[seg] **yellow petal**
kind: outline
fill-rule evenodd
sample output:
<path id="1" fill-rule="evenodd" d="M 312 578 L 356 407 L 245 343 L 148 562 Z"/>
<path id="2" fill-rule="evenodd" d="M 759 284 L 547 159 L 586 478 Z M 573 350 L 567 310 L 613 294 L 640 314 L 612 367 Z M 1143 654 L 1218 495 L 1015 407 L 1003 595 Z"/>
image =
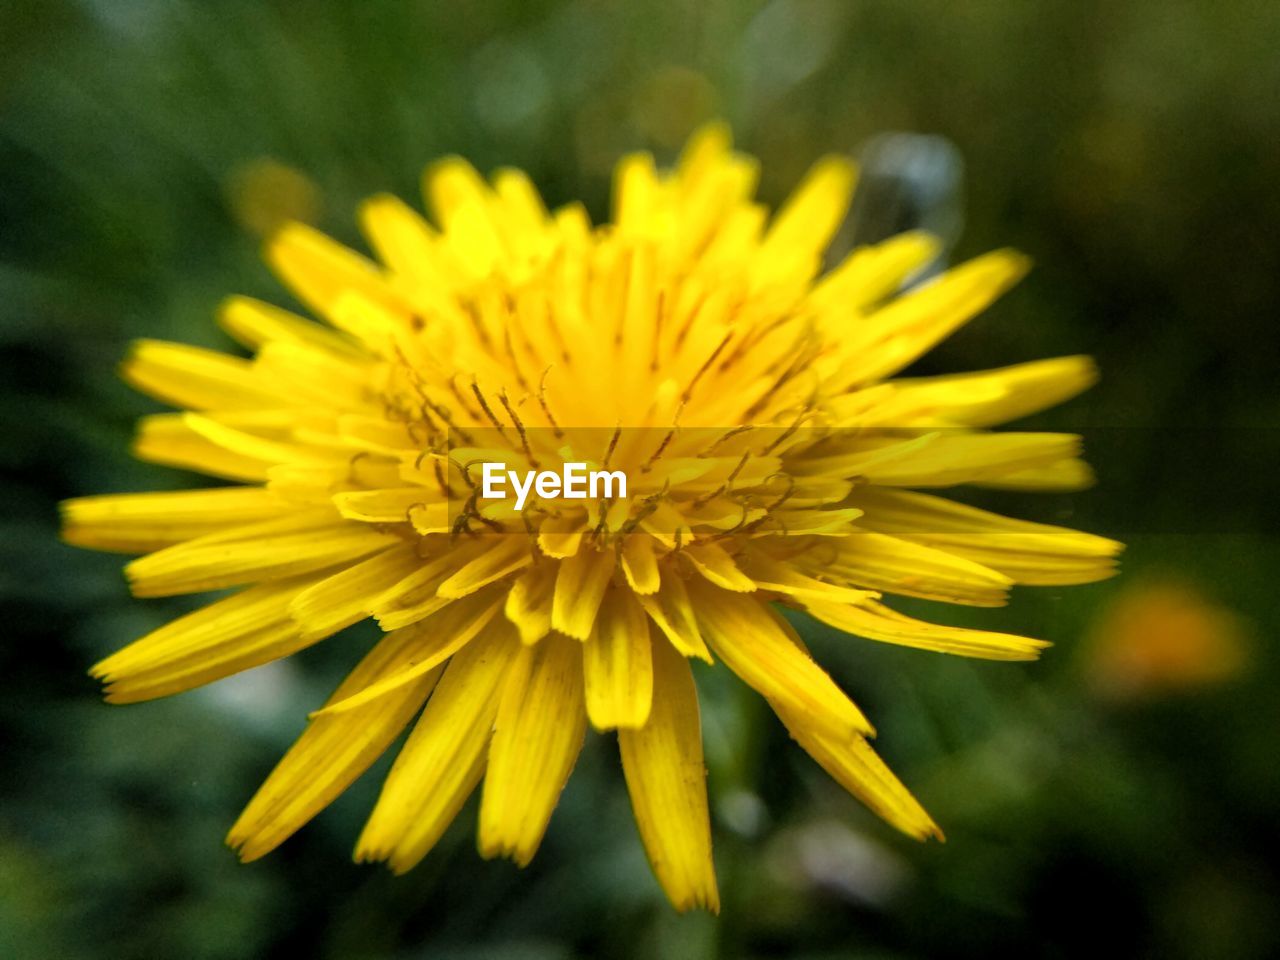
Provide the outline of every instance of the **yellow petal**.
<path id="1" fill-rule="evenodd" d="M 262 379 L 278 384 L 294 398 L 295 403 L 323 410 L 338 410 L 349 413 L 378 409 L 369 403 L 371 382 L 376 382 L 377 371 L 367 353 L 341 354 L 305 343 L 289 341 L 273 341 L 261 347 L 254 361 L 254 368 Z M 342 306 L 363 295 L 355 294 L 341 294 L 330 313 L 335 315 Z"/>
<path id="2" fill-rule="evenodd" d="M 620 729 L 618 736 L 623 768 L 639 831 L 655 875 L 674 906 L 681 911 L 700 906 L 714 913 L 719 911 L 719 897 L 715 879 L 697 696 L 689 664 L 666 643 L 654 643 L 655 689 L 653 707 L 648 723 L 640 729 Z"/>
<path id="3" fill-rule="evenodd" d="M 761 551 L 754 551 L 740 560 L 742 568 L 760 588 L 807 600 L 853 603 L 878 595 L 872 592 L 829 583 L 804 575 L 787 563 L 773 559 Z"/>
<path id="4" fill-rule="evenodd" d="M 801 561 L 812 566 L 814 572 L 846 580 L 861 587 L 928 599 L 978 606 L 999 606 L 1004 604 L 1013 581 L 1007 576 L 973 561 L 942 550 L 879 533 L 860 531 L 833 542 L 836 548 L 834 556 L 805 558 Z"/>
<path id="5" fill-rule="evenodd" d="M 638 594 L 654 594 L 660 587 L 660 573 L 655 556 L 653 538 L 642 534 L 632 534 L 624 541 L 621 556 L 622 569 L 629 585 Z"/>
<path id="6" fill-rule="evenodd" d="M 775 707 L 777 713 L 794 739 L 844 788 L 893 826 L 916 839 L 943 838 L 941 831 L 923 808 L 876 754 L 864 738 L 856 736 L 848 740 L 836 740 L 823 733 L 812 730 L 800 717 Z"/>
<path id="7" fill-rule="evenodd" d="M 398 542 L 397 538 L 368 526 L 341 521 L 324 512 L 313 520 L 308 512 L 295 512 L 299 517 L 298 528 L 277 532 L 269 528 L 275 521 L 223 531 L 171 546 L 133 561 L 124 568 L 134 594 L 141 597 L 165 596 L 225 588 L 259 580 L 283 577 L 318 570 L 355 560 Z"/>
<path id="8" fill-rule="evenodd" d="M 395 873 L 403 873 L 421 860 L 432 848 L 467 799 L 481 777 L 503 683 L 520 645 L 506 621 L 496 618 L 482 635 L 462 649 L 450 662 L 385 781 L 377 803 L 357 843 L 356 860 L 387 860 Z"/>
<path id="9" fill-rule="evenodd" d="M 615 552 L 611 546 L 600 550 L 584 549 L 561 561 L 556 583 L 552 609 L 552 627 L 578 640 L 586 640 L 590 634 L 600 605 L 613 573 L 615 564 Z"/>
<path id="10" fill-rule="evenodd" d="M 113 703 L 136 702 L 181 692 L 287 655 L 314 643 L 320 637 L 303 637 L 288 615 L 289 602 L 315 580 L 303 578 L 273 582 L 253 587 L 185 615 L 148 634 L 92 667 L 92 675 L 106 682 L 106 698 Z"/>
<path id="11" fill-rule="evenodd" d="M 861 526 L 953 553 L 998 571 L 1020 583 L 1041 585 L 1076 584 L 1103 579 L 1115 573 L 1116 558 L 1124 546 L 1113 540 L 1067 528 L 1018 520 L 938 497 L 910 491 L 869 487 L 859 490 L 854 499 L 866 512 Z"/>
<path id="12" fill-rule="evenodd" d="M 553 811 L 582 746 L 585 730 L 581 652 L 576 641 L 554 634 L 536 646 L 523 648 L 505 683 L 490 744 L 479 818 L 479 848 L 484 857 L 509 856 L 523 867 L 530 861 L 541 841 Z"/>
<path id="13" fill-rule="evenodd" d="M 424 175 L 424 193 L 433 216 L 444 229 L 444 241 L 457 258 L 457 262 L 475 277 L 485 276 L 505 255 L 498 227 L 492 215 L 492 195 L 489 187 L 469 163 L 459 157 L 447 157 L 433 164 Z"/>
<path id="14" fill-rule="evenodd" d="M 291 602 L 290 611 L 304 633 L 309 636 L 328 636 L 372 614 L 372 604 L 381 594 L 407 576 L 420 563 L 411 546 L 391 547 L 333 575 L 302 592 Z"/>
<path id="15" fill-rule="evenodd" d="M 439 666 L 393 692 L 344 716 L 314 715 L 304 732 L 284 756 L 253 797 L 228 834 L 227 843 L 237 850 L 243 862 L 254 860 L 271 851 L 332 802 L 386 750 L 425 701 L 444 667 Z M 329 705 L 348 698 L 364 688 L 405 668 L 417 655 L 419 632 L 411 629 L 387 634 L 363 659 L 328 700 Z"/>
<path id="16" fill-rule="evenodd" d="M 301 223 L 290 223 L 279 230 L 267 243 L 265 253 L 266 260 L 281 279 L 303 303 L 324 316 L 345 291 L 357 290 L 380 302 L 395 303 L 389 289 L 375 264 L 314 229 Z"/>
<path id="17" fill-rule="evenodd" d="M 610 592 L 603 603 L 593 632 L 583 648 L 583 664 L 585 673 L 587 714 L 596 730 L 642 727 L 649 717 L 653 690 L 653 671 L 649 622 L 644 610 L 629 590 L 617 589 Z"/>
<path id="18" fill-rule="evenodd" d="M 532 559 L 531 545 L 524 535 L 499 535 L 489 539 L 493 541 L 487 550 L 479 556 L 467 562 L 440 585 L 437 591 L 438 595 L 445 598 L 460 598 L 513 573 L 528 565 Z"/>
<path id="19" fill-rule="evenodd" d="M 236 340 L 250 348 L 259 348 L 270 342 L 278 341 L 309 345 L 343 355 L 351 355 L 356 349 L 353 344 L 340 334 L 283 309 L 249 297 L 231 296 L 222 303 L 218 312 L 218 323 Z"/>
<path id="20" fill-rule="evenodd" d="M 1087 389 L 1097 381 L 1098 374 L 1095 362 L 1088 356 L 1069 356 L 1020 364 L 982 372 L 893 381 L 894 391 L 892 405 L 901 410 L 933 414 L 953 423 L 979 427 L 995 425 L 1029 415 L 1059 404 Z"/>
<path id="21" fill-rule="evenodd" d="M 561 559 L 571 557 L 577 553 L 585 533 L 585 517 L 568 514 L 560 517 L 550 517 L 543 521 L 539 528 L 538 543 L 539 549 L 548 557 Z"/>
<path id="22" fill-rule="evenodd" d="M 340 462 L 346 463 L 350 458 L 345 452 L 311 448 L 301 444 L 272 439 L 261 435 L 250 429 L 243 429 L 232 425 L 225 419 L 191 413 L 181 415 L 183 422 L 191 431 L 213 444 L 233 454 L 261 461 L 265 464 L 283 464 Z"/>
<path id="23" fill-rule="evenodd" d="M 237 453 L 211 441 L 194 430 L 183 413 L 149 415 L 139 420 L 138 431 L 132 449 L 133 454 L 144 461 L 193 470 L 208 476 L 240 481 L 261 482 L 268 479 L 268 464 L 261 459 Z"/>
<path id="24" fill-rule="evenodd" d="M 518 629 L 523 644 L 535 644 L 551 630 L 551 611 L 558 564 L 541 562 L 517 578 L 509 591 L 505 605 L 505 615 Z"/>
<path id="25" fill-rule="evenodd" d="M 414 280 L 417 289 L 426 289 L 445 286 L 447 281 L 437 266 L 437 240 L 433 230 L 419 214 L 397 197 L 383 194 L 365 200 L 360 209 L 361 227 L 380 259 L 392 270 Z"/>
<path id="26" fill-rule="evenodd" d="M 684 581 L 678 575 L 670 574 L 663 578 L 659 592 L 655 595 L 638 595 L 637 599 L 650 617 L 677 650 L 686 656 L 696 657 L 711 664 L 712 658 L 704 643 Z"/>
<path id="27" fill-rule="evenodd" d="M 857 604 L 834 604 L 806 601 L 806 609 L 816 618 L 836 628 L 865 638 L 945 653 L 994 660 L 1031 660 L 1037 658 L 1047 642 L 1021 636 L 933 624 L 908 617 L 874 601 L 863 601 Z"/>
<path id="28" fill-rule="evenodd" d="M 857 473 L 873 484 L 921 487 L 943 487 L 961 483 L 999 481 L 1009 474 L 1053 464 L 1075 456 L 1080 449 L 1080 438 L 1074 435 L 1051 433 L 966 433 L 935 434 L 925 443 L 912 447 L 908 456 L 882 459 Z"/>
<path id="29" fill-rule="evenodd" d="M 123 378 L 138 390 L 175 406 L 196 409 L 238 409 L 271 408 L 288 404 L 288 397 L 257 377 L 249 361 L 214 351 L 188 345 L 151 340 L 142 340 L 135 343 L 122 368 Z"/>
<path id="30" fill-rule="evenodd" d="M 999 250 L 978 257 L 950 270 L 935 280 L 891 301 L 885 306 L 859 321 L 841 345 L 839 371 L 832 387 L 853 385 L 883 378 L 903 368 L 984 309 L 1023 276 L 1030 267 L 1029 259 L 1013 250 Z"/>
<path id="31" fill-rule="evenodd" d="M 899 290 L 908 279 L 936 256 L 940 246 L 938 239 L 922 232 L 907 232 L 877 244 L 857 248 L 838 266 L 823 277 L 815 286 L 808 302 L 827 316 L 831 336 L 840 336 L 847 333 L 858 312 L 874 305 Z"/>
<path id="32" fill-rule="evenodd" d="M 856 477 L 874 484 L 921 487 L 942 487 L 965 483 L 1000 483 L 1022 471 L 1043 468 L 1074 457 L 1079 452 L 1080 438 L 1074 435 L 1053 433 L 973 433 L 957 430 L 935 431 L 905 439 L 893 436 L 863 437 L 856 431 L 849 431 L 848 450 L 810 459 L 797 459 L 795 468 L 801 475 L 812 476 L 818 474 L 842 477 Z"/>
<path id="33" fill-rule="evenodd" d="M 422 487 L 352 491 L 335 494 L 332 499 L 339 513 L 344 517 L 369 523 L 412 522 L 419 533 L 447 533 L 450 529 L 447 504 L 432 502 L 431 492 Z"/>
<path id="34" fill-rule="evenodd" d="M 647 153 L 634 153 L 624 157 L 616 164 L 614 174 L 613 199 L 614 221 L 619 230 L 640 233 L 645 233 L 652 229 L 658 195 L 660 187 L 654 165 L 653 156 Z"/>
<path id="35" fill-rule="evenodd" d="M 756 256 L 762 273 L 795 262 L 809 264 L 816 268 L 819 256 L 829 243 L 845 217 L 852 196 L 857 173 L 856 166 L 846 158 L 829 155 L 816 163 L 772 221 Z"/>
<path id="36" fill-rule="evenodd" d="M 755 582 L 738 568 L 734 560 L 722 547 L 714 543 L 702 543 L 690 546 L 685 552 L 695 568 L 710 582 L 724 589 L 739 592 L 750 592 L 756 589 Z"/>
<path id="37" fill-rule="evenodd" d="M 861 712 L 810 657 L 795 644 L 782 625 L 759 599 L 736 594 L 695 581 L 690 583 L 690 595 L 705 637 L 723 662 L 752 688 L 813 727 L 838 738 L 849 738 L 855 733 L 871 735 L 875 732 Z"/>
<path id="38" fill-rule="evenodd" d="M 459 651 L 480 634 L 494 618 L 502 601 L 490 591 L 453 602 L 438 612 L 401 630 L 416 638 L 417 647 L 413 657 L 398 670 L 391 672 L 353 692 L 351 696 L 328 703 L 318 714 L 330 715 L 349 712 L 388 694 L 395 693 L 412 684 Z"/>
<path id="39" fill-rule="evenodd" d="M 153 551 L 236 525 L 264 520 L 285 510 L 287 506 L 274 494 L 259 486 L 235 486 L 211 489 L 86 497 L 64 501 L 60 506 L 63 519 L 62 537 L 67 543 L 96 549 L 136 553 Z"/>
<path id="40" fill-rule="evenodd" d="M 1070 457 L 1051 463 L 1024 468 L 995 477 L 976 481 L 976 485 L 996 489 L 1042 492 L 1073 491 L 1083 490 L 1093 486 L 1096 481 L 1092 468 L 1084 461 L 1076 457 Z"/>

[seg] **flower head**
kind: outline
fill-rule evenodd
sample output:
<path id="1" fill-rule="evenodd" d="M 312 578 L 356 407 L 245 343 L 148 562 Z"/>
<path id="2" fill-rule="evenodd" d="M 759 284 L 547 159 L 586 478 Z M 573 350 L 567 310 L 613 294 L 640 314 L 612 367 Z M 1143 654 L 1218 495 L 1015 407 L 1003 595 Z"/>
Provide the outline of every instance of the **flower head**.
<path id="1" fill-rule="evenodd" d="M 753 199 L 757 167 L 714 124 L 696 135 L 670 172 L 635 154 L 617 167 L 613 223 L 594 227 L 577 204 L 549 213 L 523 173 L 502 169 L 488 183 L 458 158 L 430 167 L 424 183 L 432 224 L 392 196 L 373 197 L 360 211 L 374 262 L 297 223 L 280 230 L 266 247 L 270 264 L 320 324 L 265 303 L 234 297 L 221 310 L 222 326 L 253 353 L 251 360 L 173 343 L 141 342 L 123 368 L 133 385 L 183 411 L 145 418 L 135 448 L 141 458 L 236 482 L 208 489 L 79 499 L 65 504 L 65 538 L 85 546 L 145 554 L 125 568 L 135 595 L 146 597 L 240 588 L 130 645 L 93 668 L 114 703 L 171 695 L 294 652 L 370 616 L 387 632 L 320 709 L 232 828 L 228 841 L 248 860 L 267 853 L 328 804 L 413 723 L 355 851 L 405 871 L 423 858 L 481 780 L 480 851 L 525 863 L 534 855 L 589 725 L 615 731 L 642 840 L 658 879 L 677 908 L 718 906 L 692 658 L 727 667 L 764 696 L 797 741 L 841 784 L 893 825 L 920 839 L 940 832 L 869 746 L 871 723 L 813 659 L 775 606 L 791 606 L 864 638 L 1006 661 L 1034 658 L 1043 644 L 1023 637 L 921 623 L 884 605 L 884 592 L 975 605 L 1000 605 L 1012 584 L 1075 584 L 1108 576 L 1119 545 L 1103 538 L 999 516 L 918 490 L 965 484 L 1056 490 L 1089 482 L 1073 436 L 985 430 L 1068 398 L 1094 381 L 1092 363 L 1077 356 L 952 377 L 889 379 L 987 305 L 1026 271 L 1026 259 L 1008 250 L 982 256 L 904 293 L 905 283 L 936 254 L 930 237 L 911 233 L 857 251 L 823 275 L 823 253 L 845 215 L 856 175 L 845 159 L 822 159 L 776 216 Z M 630 489 L 573 500 L 535 494 L 519 509 L 479 485 L 478 462 L 531 471 L 575 461 L 623 472 Z"/>

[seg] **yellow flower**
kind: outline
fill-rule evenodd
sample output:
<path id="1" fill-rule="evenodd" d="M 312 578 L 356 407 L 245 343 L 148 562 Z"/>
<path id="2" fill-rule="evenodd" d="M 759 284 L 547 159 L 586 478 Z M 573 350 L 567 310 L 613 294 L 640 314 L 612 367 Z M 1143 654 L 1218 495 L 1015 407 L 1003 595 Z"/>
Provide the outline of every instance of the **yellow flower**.
<path id="1" fill-rule="evenodd" d="M 535 854 L 587 728 L 615 730 L 640 834 L 658 879 L 676 908 L 718 908 L 692 658 L 721 662 L 767 699 L 794 738 L 841 784 L 894 826 L 919 839 L 941 833 L 869 746 L 872 725 L 811 657 L 774 605 L 789 605 L 864 638 L 1005 661 L 1035 658 L 1044 644 L 1029 638 L 921 623 L 883 605 L 880 592 L 985 606 L 1002 604 L 1012 584 L 1072 584 L 1108 576 L 1120 545 L 1092 535 L 1009 519 L 909 489 L 974 484 L 1025 489 L 1078 488 L 1090 479 L 1074 436 L 984 430 L 1074 396 L 1096 377 L 1088 358 L 1070 357 L 951 377 L 888 379 L 990 303 L 1026 271 L 1025 258 L 1007 250 L 984 255 L 902 295 L 903 283 L 935 255 L 934 241 L 912 233 L 860 250 L 822 276 L 823 251 L 846 213 L 856 173 L 843 158 L 822 159 L 775 217 L 753 199 L 756 163 L 731 150 L 727 130 L 714 124 L 693 137 L 673 171 L 658 171 L 649 155 L 627 156 L 616 169 L 613 224 L 593 227 L 578 204 L 549 213 L 523 173 L 502 169 L 487 183 L 458 158 L 434 164 L 424 179 L 432 226 L 395 197 L 373 197 L 360 212 L 376 263 L 299 224 L 284 227 L 267 245 L 269 263 L 323 325 L 249 298 L 228 300 L 219 320 L 253 355 L 252 360 L 170 343 L 141 342 L 123 368 L 134 386 L 184 411 L 145 418 L 135 448 L 140 458 L 238 482 L 207 490 L 82 498 L 65 504 L 65 538 L 83 546 L 145 554 L 125 568 L 136 596 L 244 588 L 148 635 L 94 667 L 111 702 L 134 702 L 182 691 L 295 652 L 369 616 L 387 631 L 312 720 L 234 825 L 228 840 L 247 861 L 269 852 L 335 798 L 418 716 L 357 845 L 356 856 L 405 871 L 423 859 L 480 781 L 479 849 L 525 863 Z M 478 459 L 531 469 L 576 459 L 621 470 L 630 478 L 629 494 L 575 502 L 536 497 L 522 510 L 480 494 L 472 470 Z"/>

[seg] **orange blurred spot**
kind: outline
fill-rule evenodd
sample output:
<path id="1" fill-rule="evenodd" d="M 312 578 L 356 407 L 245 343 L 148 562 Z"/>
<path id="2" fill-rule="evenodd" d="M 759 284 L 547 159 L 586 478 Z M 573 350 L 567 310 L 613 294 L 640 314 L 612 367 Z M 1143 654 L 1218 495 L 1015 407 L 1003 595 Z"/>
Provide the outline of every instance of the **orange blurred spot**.
<path id="1" fill-rule="evenodd" d="M 1246 659 L 1247 629 L 1239 615 L 1207 598 L 1196 586 L 1179 581 L 1164 580 L 1133 585 L 1121 593 L 1097 619 L 1085 647 L 1085 668 L 1093 685 L 1102 693 L 1122 700 L 1190 690 L 1223 682 L 1241 672 Z"/>

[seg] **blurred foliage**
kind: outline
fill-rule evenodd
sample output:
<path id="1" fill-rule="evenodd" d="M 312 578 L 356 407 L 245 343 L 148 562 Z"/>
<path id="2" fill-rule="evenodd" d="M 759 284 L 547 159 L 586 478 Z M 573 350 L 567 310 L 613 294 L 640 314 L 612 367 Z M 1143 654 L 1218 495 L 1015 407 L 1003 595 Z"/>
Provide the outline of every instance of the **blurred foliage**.
<path id="1" fill-rule="evenodd" d="M 297 955 L 340 958 L 877 957 L 1075 956 L 1101 949 L 1123 956 L 1264 958 L 1280 951 L 1280 793 L 1277 617 L 1275 308 L 1280 302 L 1280 6 L 1260 0 L 1075 0 L 670 2 L 249 2 L 245 0 L 8 0 L 0 10 L 0 453 L 5 471 L 0 580 L 8 639 L 0 663 L 0 956 L 34 958 Z M 880 748 L 948 832 L 948 844 L 917 845 L 892 833 L 820 774 L 754 698 L 720 671 L 699 671 L 724 915 L 674 915 L 644 865 L 610 738 L 592 736 L 536 862 L 525 872 L 475 855 L 471 807 L 423 865 L 404 878 L 350 863 L 349 852 L 385 764 L 268 860 L 241 867 L 220 841 L 240 806 L 369 638 L 357 629 L 291 660 L 165 702 L 110 709 L 83 672 L 92 661 L 185 608 L 181 601 L 130 601 L 113 557 L 76 552 L 55 542 L 55 502 L 73 494 L 187 485 L 191 479 L 127 459 L 132 420 L 152 408 L 114 379 L 127 339 L 145 335 L 227 347 L 210 320 L 218 299 L 233 290 L 286 302 L 257 257 L 259 237 L 284 217 L 302 217 L 353 243 L 356 201 L 381 189 L 414 199 L 421 166 L 446 152 L 527 169 L 555 204 L 578 198 L 603 217 L 611 163 L 638 146 L 668 158 L 696 122 L 722 114 L 763 164 L 762 194 L 775 202 L 819 153 L 858 150 L 886 131 L 924 132 L 965 165 L 960 257 L 1008 243 L 1032 253 L 1039 267 L 1021 288 L 919 365 L 921 373 L 994 366 L 1057 353 L 1095 353 L 1105 378 L 1091 394 L 1037 422 L 1086 432 L 1102 485 L 1083 496 L 992 498 L 994 506 L 1118 536 L 1131 542 L 1122 578 L 1084 589 L 1024 591 L 1003 611 L 929 611 L 940 618 L 1038 634 L 1058 644 L 1033 666 L 970 663 L 859 641 L 803 625 L 814 650 L 881 728 Z M 1131 671 L 1184 663 L 1176 683 L 1137 683 Z M 951 192 L 943 229 L 958 234 L 960 199 Z"/>

